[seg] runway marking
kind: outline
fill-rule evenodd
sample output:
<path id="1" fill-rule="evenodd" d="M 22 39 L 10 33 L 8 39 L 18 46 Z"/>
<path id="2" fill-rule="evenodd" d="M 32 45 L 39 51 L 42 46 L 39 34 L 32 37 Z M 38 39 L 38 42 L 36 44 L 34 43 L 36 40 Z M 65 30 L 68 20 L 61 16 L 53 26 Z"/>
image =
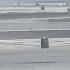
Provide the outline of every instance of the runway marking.
<path id="1" fill-rule="evenodd" d="M 13 19 L 7 19 L 9 20 L 3 19 L 6 21 L 0 20 L 0 22 L 3 21 L 1 22 L 10 21 L 12 22 L 15 21 L 24 20 L 43 20 L 41 19 L 46 20 L 53 19 L 57 20 L 55 19 L 65 19 L 70 18 L 70 17 L 52 17 L 48 18 L 49 17 L 45 18 L 25 18 L 21 19 L 23 18 L 19 19 L 21 18 L 15 19 L 11 18 Z M 12 21 L 12 20 L 13 20 L 13 21 Z"/>
<path id="2" fill-rule="evenodd" d="M 67 30 L 69 31 L 70 29 L 31 29 L 33 30 L 0 30 L 0 32 L 6 32 L 15 31 L 19 32 L 17 31 L 44 31 L 51 30 L 51 31 L 55 30 L 59 31 L 60 30 L 61 31 L 62 30 L 66 31 Z"/>

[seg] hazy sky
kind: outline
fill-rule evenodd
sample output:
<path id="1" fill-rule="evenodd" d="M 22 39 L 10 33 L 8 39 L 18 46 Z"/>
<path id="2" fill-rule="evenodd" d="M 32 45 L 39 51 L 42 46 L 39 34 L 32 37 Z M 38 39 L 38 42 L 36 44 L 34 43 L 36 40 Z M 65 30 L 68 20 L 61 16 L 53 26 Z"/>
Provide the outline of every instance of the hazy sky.
<path id="1" fill-rule="evenodd" d="M 66 1 L 64 2 L 69 1 L 70 1 L 70 0 L 0 0 L 0 4 L 11 4 L 9 3 L 13 4 L 17 3 L 19 1 L 24 3 L 28 3 L 26 2 L 31 3 L 38 1 L 44 2 L 45 1 L 62 1 L 60 2 Z"/>
<path id="2" fill-rule="evenodd" d="M 70 0 L 21 0 L 20 1 L 26 2 L 30 2 L 39 1 L 43 1 L 41 2 L 46 1 L 70 1 Z M 15 2 L 19 0 L 17 0 L 0 0 L 0 2 Z"/>

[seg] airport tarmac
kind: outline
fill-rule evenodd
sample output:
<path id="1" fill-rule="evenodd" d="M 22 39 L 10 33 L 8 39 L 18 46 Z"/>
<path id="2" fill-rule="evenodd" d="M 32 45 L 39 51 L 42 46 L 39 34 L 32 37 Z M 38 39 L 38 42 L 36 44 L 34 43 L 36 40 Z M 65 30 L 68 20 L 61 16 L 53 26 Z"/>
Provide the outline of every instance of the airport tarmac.
<path id="1" fill-rule="evenodd" d="M 50 38 L 70 38 L 70 22 L 69 21 L 67 22 L 62 21 L 64 22 L 60 21 L 62 22 L 53 22 L 49 21 L 49 23 L 47 18 L 31 18 L 33 19 L 29 18 L 31 19 L 12 19 L 4 20 L 0 20 L 0 40 L 9 39 L 26 39 L 24 38 L 28 39 L 32 38 L 31 39 L 35 38 L 33 39 L 39 39 L 46 34 L 48 34 L 46 35 Z"/>
<path id="2" fill-rule="evenodd" d="M 23 13 L 17 12 L 10 12 L 6 13 L 0 13 L 0 20 L 13 19 L 18 19 L 22 18 L 20 19 L 29 18 L 45 18 L 58 17 L 63 17 L 70 16 L 70 13 L 64 12 L 34 12 L 32 13 L 33 12 L 29 13 L 21 12 Z"/>
<path id="3" fill-rule="evenodd" d="M 48 49 L 42 49 L 41 51 L 40 40 L 41 39 L 34 39 L 36 40 L 32 39 L 26 39 L 28 40 L 24 39 L 8 40 L 0 40 L 0 69 L 3 70 L 43 70 L 41 69 L 47 70 L 45 69 L 52 70 L 56 70 L 54 69 L 59 70 L 70 70 L 70 38 L 49 38 L 49 44 L 50 48 Z"/>
<path id="4" fill-rule="evenodd" d="M 70 24 L 69 24 L 70 22 L 48 22 L 46 18 L 48 17 L 44 17 L 46 15 L 44 14 L 39 14 L 39 13 L 36 15 L 36 14 L 32 16 L 31 15 L 33 14 L 25 16 L 21 14 L 0 14 L 0 69 L 3 70 L 44 70 L 42 69 L 47 70 L 45 69 L 52 70 L 70 70 L 70 53 L 69 55 L 70 51 Z M 50 33 L 48 33 L 49 38 L 50 48 L 48 49 L 42 49 L 41 51 L 40 45 L 41 47 L 40 42 L 41 33 L 42 35 L 45 30 L 46 33 L 49 32 L 50 29 Z M 27 38 L 28 36 L 30 36 L 28 37 L 33 39 L 29 39 Z M 43 19 L 38 18 L 41 17 L 42 16 L 42 17 Z M 26 19 L 22 18 L 25 17 L 26 17 Z M 34 17 L 36 18 L 34 20 L 33 17 Z M 63 17 L 65 17 L 64 14 Z M 35 39 L 32 38 L 36 37 L 35 38 Z M 57 17 L 58 17 L 58 16 L 54 16 Z M 37 31 L 40 30 L 42 31 Z M 54 38 L 57 37 L 59 38 Z M 42 15 L 43 15 L 44 15 L 43 17 Z M 58 15 L 60 16 L 62 15 Z M 38 16 L 36 17 L 34 16 Z M 51 15 L 50 17 L 52 17 Z M 30 20 L 29 18 L 30 16 Z M 61 37 L 63 38 L 60 38 Z M 28 39 L 25 39 L 26 38 Z"/>

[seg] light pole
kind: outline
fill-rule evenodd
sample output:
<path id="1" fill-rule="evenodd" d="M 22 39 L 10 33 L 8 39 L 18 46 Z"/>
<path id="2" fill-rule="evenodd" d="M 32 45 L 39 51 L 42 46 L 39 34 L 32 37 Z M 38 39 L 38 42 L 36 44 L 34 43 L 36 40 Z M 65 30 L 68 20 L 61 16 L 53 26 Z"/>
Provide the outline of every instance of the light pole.
<path id="1" fill-rule="evenodd" d="M 17 1 L 17 6 L 20 7 L 20 0 Z"/>

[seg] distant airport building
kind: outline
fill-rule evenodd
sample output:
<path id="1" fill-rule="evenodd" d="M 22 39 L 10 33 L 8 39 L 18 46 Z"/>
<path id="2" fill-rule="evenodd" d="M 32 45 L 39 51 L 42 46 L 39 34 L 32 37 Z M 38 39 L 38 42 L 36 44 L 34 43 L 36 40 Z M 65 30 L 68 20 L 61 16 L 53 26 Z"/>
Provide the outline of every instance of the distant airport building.
<path id="1" fill-rule="evenodd" d="M 30 6 L 28 5 L 33 6 L 47 6 L 52 7 L 50 6 L 57 7 L 66 7 L 70 6 L 70 3 L 24 3 L 26 4 L 22 3 L 19 5 L 23 6 Z M 19 2 L 17 3 L 19 4 Z"/>
<path id="2" fill-rule="evenodd" d="M 51 6 L 60 7 L 64 6 L 62 7 L 66 7 L 70 6 L 70 3 L 66 2 L 68 3 L 65 2 L 63 3 L 38 3 L 40 7 L 41 6 Z"/>
<path id="3" fill-rule="evenodd" d="M 20 0 L 19 0 L 14 3 L 10 3 L 12 2 L 5 4 L 7 3 L 3 4 L 3 5 L 0 3 L 0 7 L 2 5 L 3 6 L 4 4 L 4 6 L 8 5 L 6 6 L 17 6 L 19 7 L 22 6 L 20 7 L 25 6 L 47 6 L 52 7 L 50 6 L 57 7 L 63 7 L 61 6 L 66 7 L 70 6 L 70 2 L 45 2 L 45 3 L 37 1 L 32 3 L 25 3 Z"/>
<path id="4" fill-rule="evenodd" d="M 70 8 L 69 8 L 70 7 L 70 3 L 69 2 L 63 2 L 62 4 L 61 2 L 52 2 L 50 3 L 50 2 L 45 2 L 45 3 L 42 3 L 42 2 L 34 2 L 34 3 L 24 3 L 20 1 L 19 0 L 16 2 L 17 3 L 11 4 L 10 3 L 7 5 L 7 4 L 6 5 L 4 4 L 4 6 L 3 5 L 0 6 L 0 10 L 3 10 L 3 7 L 4 7 L 4 9 L 8 10 L 13 9 L 16 10 L 16 9 L 21 11 L 22 10 L 23 13 L 25 11 L 25 12 L 70 12 Z M 3 6 L 3 7 L 2 6 Z"/>

